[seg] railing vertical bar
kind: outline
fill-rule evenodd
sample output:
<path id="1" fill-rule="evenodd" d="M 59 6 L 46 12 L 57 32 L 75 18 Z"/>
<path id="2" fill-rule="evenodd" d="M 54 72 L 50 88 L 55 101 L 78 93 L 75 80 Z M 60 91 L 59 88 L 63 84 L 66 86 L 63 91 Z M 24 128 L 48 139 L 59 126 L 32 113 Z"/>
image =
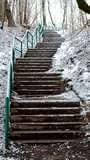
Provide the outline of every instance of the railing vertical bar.
<path id="1" fill-rule="evenodd" d="M 40 38 L 40 29 L 39 32 L 39 43 L 41 39 Z"/>
<path id="2" fill-rule="evenodd" d="M 22 47 L 22 40 L 21 43 L 21 56 L 22 58 L 22 53 L 23 47 L 22 49 L 23 45 Z"/>
<path id="3" fill-rule="evenodd" d="M 12 86 L 12 79 L 13 73 L 12 62 L 10 65 L 10 96 L 11 98 Z"/>
<path id="4" fill-rule="evenodd" d="M 32 49 L 33 47 L 33 40 L 34 40 L 32 35 Z"/>
<path id="5" fill-rule="evenodd" d="M 14 70 L 15 58 L 15 49 L 13 47 L 12 54 L 12 62 L 13 68 Z"/>
<path id="6" fill-rule="evenodd" d="M 29 48 L 28 43 L 29 40 L 28 33 L 27 31 L 27 50 Z"/>
<path id="7" fill-rule="evenodd" d="M 6 103 L 5 107 L 6 105 L 5 110 L 5 145 L 7 149 L 8 144 L 8 140 L 9 126 L 9 111 L 10 105 L 10 101 L 9 97 L 6 97 L 6 98 L 5 104 Z"/>
<path id="8" fill-rule="evenodd" d="M 5 144 L 6 148 L 8 144 L 8 140 L 9 126 L 9 122 L 10 118 L 9 120 L 10 116 L 10 102 L 11 88 L 11 79 L 12 73 L 11 75 L 12 69 L 11 70 L 12 65 L 11 67 L 11 62 L 9 63 L 8 72 L 8 76 L 7 89 L 7 95 L 5 101 Z"/>
<path id="9" fill-rule="evenodd" d="M 37 28 L 36 30 L 36 44 L 37 42 Z"/>

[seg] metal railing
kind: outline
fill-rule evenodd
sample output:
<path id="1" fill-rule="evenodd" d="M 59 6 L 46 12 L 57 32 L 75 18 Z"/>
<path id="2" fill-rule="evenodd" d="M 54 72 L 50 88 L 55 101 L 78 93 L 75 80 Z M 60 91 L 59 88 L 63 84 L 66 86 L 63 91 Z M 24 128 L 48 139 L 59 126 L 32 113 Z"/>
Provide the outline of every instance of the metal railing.
<path id="1" fill-rule="evenodd" d="M 15 52 L 18 52 L 22 55 L 17 54 L 21 57 L 25 56 L 22 54 L 29 48 L 33 48 L 33 37 L 32 33 L 31 33 L 28 31 L 27 30 L 22 40 L 18 39 L 20 38 L 15 37 L 15 44 L 14 48 Z"/>
<path id="2" fill-rule="evenodd" d="M 23 57 L 25 53 L 29 48 L 33 48 L 37 43 L 38 41 L 39 43 L 42 39 L 44 31 L 44 28 L 39 24 L 40 25 L 36 28 L 35 33 L 32 34 L 30 31 L 26 31 L 25 35 L 24 35 L 22 40 L 18 39 L 20 38 L 14 37 L 13 46 L 11 52 L 11 57 L 8 68 L 7 88 L 7 92 L 5 100 L 5 105 L 4 120 L 4 130 L 5 144 L 5 148 L 7 148 L 8 144 L 9 129 L 10 119 L 10 109 L 11 99 L 11 95 L 13 87 L 14 71 L 14 65 L 16 61 L 17 56 L 19 57 Z M 17 54 L 18 51 L 18 56 Z"/>
<path id="3" fill-rule="evenodd" d="M 20 38 L 15 37 L 15 43 L 14 41 L 15 45 L 15 48 L 14 46 L 15 52 L 19 52 L 19 53 L 15 55 L 19 56 L 18 55 L 21 57 L 22 57 L 25 55 L 23 54 L 27 52 L 25 51 L 29 49 L 27 48 L 31 48 L 36 47 L 34 46 L 38 43 L 36 42 L 40 42 L 42 40 L 42 36 L 44 31 L 44 29 L 39 23 L 39 25 L 36 29 L 34 33 L 31 33 L 31 32 L 27 30 L 22 40 L 18 39 Z M 19 55 L 20 52 L 21 55 Z"/>

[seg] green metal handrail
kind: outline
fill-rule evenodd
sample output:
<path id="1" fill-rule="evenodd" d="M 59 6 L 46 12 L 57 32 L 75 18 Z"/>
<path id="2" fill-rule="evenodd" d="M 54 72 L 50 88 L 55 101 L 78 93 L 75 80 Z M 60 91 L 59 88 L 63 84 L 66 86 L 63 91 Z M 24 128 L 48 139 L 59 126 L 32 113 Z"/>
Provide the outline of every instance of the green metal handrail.
<path id="1" fill-rule="evenodd" d="M 15 37 L 15 41 L 18 41 L 20 45 L 21 46 L 20 49 L 18 47 L 15 47 L 15 51 L 17 51 L 21 53 L 21 58 L 23 56 L 23 45 L 24 43 L 23 43 L 26 37 L 26 41 L 27 41 L 27 50 L 29 48 L 29 43 L 31 44 L 31 47 L 30 48 L 33 48 L 36 45 L 36 43 L 40 41 L 43 34 L 42 34 L 44 31 L 43 27 L 40 25 L 36 28 L 35 34 L 32 34 L 30 31 L 28 31 L 25 34 L 22 40 L 21 40 L 19 38 Z M 31 37 L 29 38 L 29 37 Z M 31 38 L 31 39 L 30 39 Z M 34 40 L 35 39 L 35 40 Z M 35 44 L 34 43 L 35 43 Z"/>
<path id="2" fill-rule="evenodd" d="M 14 71 L 14 65 L 16 61 L 16 52 L 17 50 L 20 54 L 20 57 L 24 56 L 23 55 L 23 44 L 26 37 L 27 44 L 26 45 L 27 50 L 29 47 L 29 42 L 31 46 L 32 49 L 37 43 L 39 39 L 39 41 L 41 40 L 43 36 L 44 29 L 39 23 L 39 25 L 36 29 L 35 33 L 33 35 L 30 31 L 26 31 L 26 32 L 22 40 L 21 40 L 15 36 L 13 42 L 13 46 L 11 52 L 11 57 L 8 68 L 8 76 L 7 80 L 8 78 L 7 85 L 7 92 L 5 100 L 5 105 L 4 120 L 4 128 L 5 144 L 6 149 L 8 145 L 8 142 L 9 130 L 10 118 L 10 113 L 11 95 L 13 87 Z M 20 45 L 20 50 L 19 48 L 15 46 L 16 41 L 18 41 L 18 42 Z M 35 42 L 34 40 L 35 38 Z"/>
<path id="3" fill-rule="evenodd" d="M 10 100 L 12 88 L 12 83 L 13 79 L 11 78 L 13 78 L 12 71 L 13 67 L 11 61 L 8 66 L 8 76 L 7 80 L 8 78 L 7 85 L 7 92 L 5 100 L 5 113 L 4 117 L 5 131 L 5 146 L 7 147 L 8 142 L 9 128 L 10 113 Z"/>

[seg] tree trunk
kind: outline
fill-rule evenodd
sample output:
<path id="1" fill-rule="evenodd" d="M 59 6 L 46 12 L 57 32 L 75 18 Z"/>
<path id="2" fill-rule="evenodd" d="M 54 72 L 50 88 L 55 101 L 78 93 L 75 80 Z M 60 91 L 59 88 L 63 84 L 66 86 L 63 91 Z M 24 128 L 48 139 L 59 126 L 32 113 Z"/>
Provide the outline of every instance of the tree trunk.
<path id="1" fill-rule="evenodd" d="M 73 0 L 71 0 L 71 29 L 73 33 L 74 29 L 74 14 L 73 11 L 74 13 L 73 6 Z"/>
<path id="2" fill-rule="evenodd" d="M 10 6 L 8 2 L 8 0 L 5 0 L 5 15 L 8 21 L 8 26 L 15 26 L 15 24 L 12 13 L 11 14 Z M 4 18 L 5 20 L 5 17 Z"/>
<path id="3" fill-rule="evenodd" d="M 23 23 L 23 12 L 21 0 L 19 0 L 19 10 L 20 22 L 21 26 Z"/>
<path id="4" fill-rule="evenodd" d="M 24 15 L 24 23 L 27 24 L 27 0 L 25 2 Z"/>
<path id="5" fill-rule="evenodd" d="M 55 28 L 55 24 L 52 17 L 50 9 L 50 1 L 48 0 L 48 10 L 52 24 Z"/>
<path id="6" fill-rule="evenodd" d="M 2 23 L 4 16 L 4 0 L 0 0 L 0 20 Z"/>
<path id="7" fill-rule="evenodd" d="M 67 29 L 67 0 L 64 0 L 64 5 L 63 9 L 64 7 L 63 20 L 62 25 L 62 29 Z"/>
<path id="8" fill-rule="evenodd" d="M 45 6 L 45 2 L 47 1 L 43 0 L 42 1 L 42 8 L 43 20 L 43 26 L 46 26 L 46 19 Z"/>
<path id="9" fill-rule="evenodd" d="M 84 1 L 86 0 L 76 0 L 79 8 L 80 9 L 89 14 L 90 14 L 90 6 Z"/>

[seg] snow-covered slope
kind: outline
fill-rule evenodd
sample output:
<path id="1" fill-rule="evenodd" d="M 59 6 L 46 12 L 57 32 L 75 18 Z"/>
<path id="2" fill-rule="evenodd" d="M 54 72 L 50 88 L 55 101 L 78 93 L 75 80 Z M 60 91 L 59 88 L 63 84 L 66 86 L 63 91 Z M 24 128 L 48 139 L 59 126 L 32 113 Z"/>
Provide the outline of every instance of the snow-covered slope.
<path id="1" fill-rule="evenodd" d="M 6 26 L 5 25 L 3 32 L 1 29 L 0 32 L 0 155 L 2 154 L 3 146 L 3 118 L 4 118 L 3 116 L 5 105 L 6 87 L 7 89 L 7 74 L 8 64 L 10 57 L 12 42 L 13 42 L 13 38 L 14 34 L 16 34 L 21 37 L 23 35 L 23 31 L 21 27 L 10 28 Z M 0 156 L 0 160 L 3 160 L 2 156 L 1 158 Z"/>
<path id="2" fill-rule="evenodd" d="M 57 71 L 64 69 L 63 73 L 63 77 L 66 78 L 71 79 L 70 85 L 73 85 L 73 89 L 79 94 L 80 98 L 81 98 L 85 100 L 90 100 L 90 28 L 84 29 L 80 31 L 76 32 L 70 36 L 70 35 L 67 36 L 65 42 L 63 42 L 61 46 L 58 50 L 54 57 L 53 56 L 53 61 L 52 70 L 56 72 Z"/>

